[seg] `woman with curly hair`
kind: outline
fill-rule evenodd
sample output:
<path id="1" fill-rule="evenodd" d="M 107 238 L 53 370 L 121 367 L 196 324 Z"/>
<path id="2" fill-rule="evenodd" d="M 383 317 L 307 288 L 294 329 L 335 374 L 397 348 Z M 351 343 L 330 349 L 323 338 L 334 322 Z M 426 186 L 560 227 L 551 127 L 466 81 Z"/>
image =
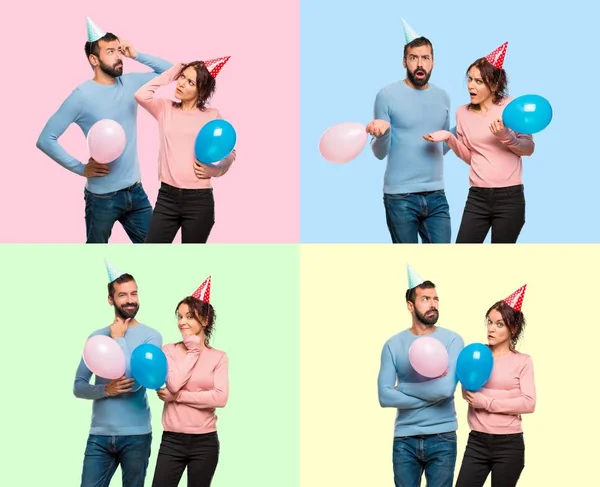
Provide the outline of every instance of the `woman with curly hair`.
<path id="1" fill-rule="evenodd" d="M 515 487 L 524 468 L 525 448 L 522 424 L 522 414 L 534 413 L 536 402 L 536 393 L 532 360 L 531 356 L 517 351 L 516 346 L 522 333 L 526 322 L 521 309 L 526 286 L 523 286 L 509 297 L 492 305 L 486 314 L 488 339 L 488 345 L 492 352 L 494 359 L 493 371 L 484 388 L 476 392 L 462 391 L 463 397 L 468 403 L 468 422 L 471 429 L 457 482 L 456 487 L 483 487 L 490 472 L 492 477 L 492 486 Z"/>
<path id="2" fill-rule="evenodd" d="M 214 164 L 206 164 L 195 159 L 195 140 L 202 127 L 212 120 L 222 118 L 217 109 L 206 107 L 216 88 L 216 76 L 230 57 L 226 57 L 207 61 L 196 61 L 186 64 L 177 64 L 140 88 L 135 94 L 136 101 L 158 121 L 160 141 L 158 167 L 161 184 L 145 243 L 172 243 L 177 233 L 181 227 L 182 243 L 206 243 L 215 222 L 215 210 L 211 178 L 225 175 L 236 157 L 235 150 L 224 159 Z M 175 102 L 165 98 L 154 97 L 156 90 L 176 80 Z"/>
<path id="3" fill-rule="evenodd" d="M 216 317 L 215 311 L 210 302 L 210 276 L 194 294 L 182 300 L 176 308 L 178 327 L 182 337 L 182 341 L 165 345 L 163 349 L 168 361 L 168 371 L 166 387 L 157 391 L 158 397 L 165 403 L 162 416 L 163 432 L 152 487 L 177 487 L 187 466 L 188 487 L 209 487 L 217 467 L 220 447 L 216 426 L 217 422 L 216 408 L 226 407 L 229 394 L 228 360 L 227 353 L 211 347 L 210 342 Z"/>
<path id="4" fill-rule="evenodd" d="M 469 175 L 470 188 L 457 238 L 457 243 L 483 243 L 491 228 L 491 243 L 516 243 L 525 222 L 525 200 L 522 173 L 522 156 L 532 156 L 535 146 L 532 136 L 515 132 L 503 126 L 502 111 L 512 99 L 508 97 L 508 80 L 503 65 L 508 43 L 505 43 L 490 54 L 473 62 L 467 70 L 467 85 L 471 103 L 459 107 L 456 112 L 456 136 L 448 131 L 439 131 L 423 136 L 429 142 L 446 142 L 456 155 L 470 166 Z"/>

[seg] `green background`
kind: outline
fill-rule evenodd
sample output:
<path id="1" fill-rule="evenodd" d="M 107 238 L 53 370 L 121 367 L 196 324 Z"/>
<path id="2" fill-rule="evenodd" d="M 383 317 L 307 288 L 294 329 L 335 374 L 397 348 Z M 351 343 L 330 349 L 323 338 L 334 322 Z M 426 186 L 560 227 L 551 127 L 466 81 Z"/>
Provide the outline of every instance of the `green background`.
<path id="1" fill-rule="evenodd" d="M 221 455 L 213 487 L 229 487 L 243 485 L 274 487 L 299 485 L 299 370 L 299 246 L 223 245 L 198 246 L 76 245 L 4 245 L 1 253 L 4 342 L 2 362 L 6 388 L 2 395 L 3 437 L 7 452 L 3 484 L 28 486 L 57 485 L 73 487 L 79 485 L 84 451 L 91 418 L 91 401 L 75 398 L 72 393 L 73 381 L 85 341 L 90 332 L 110 324 L 115 314 L 107 302 L 107 277 L 103 257 L 107 258 L 119 270 L 133 275 L 138 283 L 140 308 L 136 319 L 162 332 L 165 344 L 180 338 L 174 313 L 178 301 L 193 292 L 208 275 L 212 275 L 211 301 L 217 313 L 212 345 L 228 353 L 230 362 L 230 397 L 226 408 L 217 410 Z M 145 486 L 151 485 L 162 429 L 161 421 L 162 403 L 153 391 L 148 391 L 153 427 L 152 452 Z M 118 468 L 110 487 L 121 487 L 121 472 Z M 185 473 L 180 485 L 187 485 Z"/>

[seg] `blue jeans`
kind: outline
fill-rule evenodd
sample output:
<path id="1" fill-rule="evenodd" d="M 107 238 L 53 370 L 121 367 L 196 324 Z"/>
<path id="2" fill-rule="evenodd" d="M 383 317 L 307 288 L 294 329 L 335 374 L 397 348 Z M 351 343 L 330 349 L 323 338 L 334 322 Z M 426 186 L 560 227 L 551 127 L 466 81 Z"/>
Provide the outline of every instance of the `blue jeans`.
<path id="1" fill-rule="evenodd" d="M 117 468 L 120 464 L 122 472 L 122 487 L 143 487 L 149 462 L 151 451 L 152 433 L 143 435 L 113 436 L 89 435 L 86 447 L 82 474 L 81 487 L 108 487 Z"/>
<path id="2" fill-rule="evenodd" d="M 417 244 L 419 234 L 423 243 L 451 243 L 451 222 L 448 202 L 444 190 L 430 192 L 395 194 L 384 194 L 384 202 L 387 224 L 393 243 Z"/>
<path id="3" fill-rule="evenodd" d="M 84 189 L 86 230 L 87 236 L 86 243 L 108 243 L 115 222 L 120 222 L 133 243 L 144 243 L 152 216 L 152 207 L 141 183 L 138 182 L 127 188 L 106 194 L 96 194 Z"/>
<path id="4" fill-rule="evenodd" d="M 394 438 L 393 457 L 394 479 L 395 487 L 420 487 L 422 474 L 424 473 L 427 481 L 427 487 L 452 487 L 457 454 L 457 437 L 456 432 L 449 432 L 440 434 L 406 437 L 398 437 Z"/>

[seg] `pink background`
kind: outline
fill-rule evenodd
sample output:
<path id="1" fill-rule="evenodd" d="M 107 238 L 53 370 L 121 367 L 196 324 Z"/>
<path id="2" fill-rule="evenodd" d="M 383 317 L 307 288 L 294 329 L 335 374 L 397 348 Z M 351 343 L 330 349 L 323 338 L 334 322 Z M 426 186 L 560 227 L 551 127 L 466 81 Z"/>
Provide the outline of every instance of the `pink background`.
<path id="1" fill-rule="evenodd" d="M 45 123 L 75 87 L 93 76 L 84 52 L 87 14 L 101 28 L 131 42 L 136 50 L 176 62 L 232 56 L 217 78 L 217 91 L 211 102 L 236 129 L 238 135 L 237 160 L 225 177 L 213 179 L 216 204 L 216 223 L 208 243 L 297 243 L 299 239 L 299 1 L 259 0 L 255 1 L 233 0 L 178 2 L 161 2 L 150 8 L 151 3 L 134 0 L 115 3 L 67 0 L 57 0 L 50 2 L 18 2 L 11 4 L 12 12 L 1 17 L 3 75 L 0 87 L 3 94 L 2 167 L 0 243 L 85 243 L 84 199 L 83 194 L 85 179 L 66 170 L 35 147 L 36 141 Z M 154 206 L 159 186 L 157 167 L 158 133 L 156 120 L 138 106 L 138 150 L 144 187 Z M 86 141 L 79 127 L 72 125 L 58 141 L 73 155 L 82 161 L 88 160 Z M 110 243 L 130 243 L 118 221 L 113 230 Z M 147 67 L 125 58 L 124 72 L 149 71 Z M 172 85 L 158 94 L 170 96 L 174 89 Z"/>

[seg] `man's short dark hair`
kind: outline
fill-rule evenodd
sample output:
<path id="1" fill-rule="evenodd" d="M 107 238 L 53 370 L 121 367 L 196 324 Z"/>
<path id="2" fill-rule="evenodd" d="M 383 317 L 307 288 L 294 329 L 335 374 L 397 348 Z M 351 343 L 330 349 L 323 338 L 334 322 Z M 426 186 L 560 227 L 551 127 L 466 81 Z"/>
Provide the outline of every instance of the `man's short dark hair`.
<path id="1" fill-rule="evenodd" d="M 93 54 L 94 55 L 99 56 L 100 50 L 100 41 L 111 42 L 119 39 L 117 36 L 111 33 L 106 33 L 104 36 L 93 42 L 87 41 L 85 45 L 85 50 L 86 56 L 89 60 L 89 56 Z"/>
<path id="2" fill-rule="evenodd" d="M 409 48 L 414 48 L 424 46 L 430 46 L 432 59 L 434 54 L 433 46 L 430 40 L 425 37 L 421 36 L 413 40 L 409 43 L 404 46 L 404 53 L 403 57 L 406 59 Z"/>
<path id="3" fill-rule="evenodd" d="M 435 289 L 435 284 L 432 282 L 427 280 L 415 287 L 407 290 L 406 293 L 406 301 L 415 304 L 416 294 L 416 290 L 419 289 Z"/>
<path id="4" fill-rule="evenodd" d="M 108 295 L 112 298 L 114 294 L 114 285 L 115 283 L 119 284 L 135 281 L 134 277 L 132 275 L 125 273 L 120 276 L 116 279 L 108 284 Z"/>

